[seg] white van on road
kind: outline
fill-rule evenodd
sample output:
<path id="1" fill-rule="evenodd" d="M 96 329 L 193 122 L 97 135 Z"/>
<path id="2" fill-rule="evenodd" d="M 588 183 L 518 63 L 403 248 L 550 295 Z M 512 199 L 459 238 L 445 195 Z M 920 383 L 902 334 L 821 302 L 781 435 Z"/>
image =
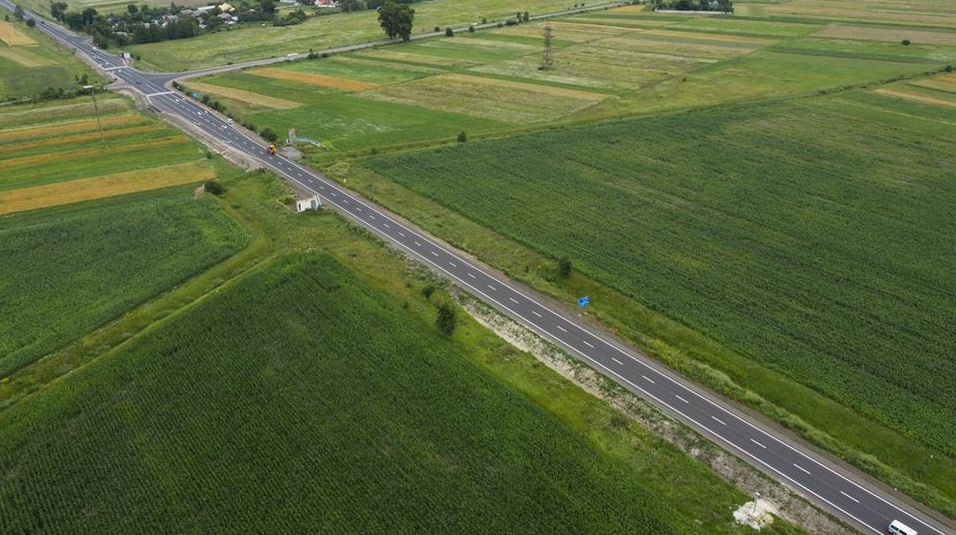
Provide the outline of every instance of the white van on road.
<path id="1" fill-rule="evenodd" d="M 893 520 L 889 526 L 888 532 L 895 535 L 917 535 L 916 531 L 908 527 L 897 520 Z"/>

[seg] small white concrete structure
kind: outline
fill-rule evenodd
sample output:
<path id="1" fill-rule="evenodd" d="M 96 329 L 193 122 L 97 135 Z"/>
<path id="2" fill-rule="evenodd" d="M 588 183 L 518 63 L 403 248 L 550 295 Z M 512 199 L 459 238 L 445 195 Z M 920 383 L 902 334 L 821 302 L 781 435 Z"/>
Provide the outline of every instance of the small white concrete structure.
<path id="1" fill-rule="evenodd" d="M 297 200 L 295 206 L 297 212 L 303 212 L 311 210 L 318 210 L 321 206 L 321 201 L 317 196 L 313 196 L 305 199 Z"/>

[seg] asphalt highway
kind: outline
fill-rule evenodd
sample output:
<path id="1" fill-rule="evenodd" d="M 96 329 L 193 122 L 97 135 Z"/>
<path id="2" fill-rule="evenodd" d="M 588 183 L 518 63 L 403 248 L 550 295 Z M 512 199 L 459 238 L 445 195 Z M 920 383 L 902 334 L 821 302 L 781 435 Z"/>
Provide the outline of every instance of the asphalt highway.
<path id="1" fill-rule="evenodd" d="M 472 260 L 468 256 L 440 242 L 314 170 L 279 155 L 268 155 L 260 139 L 222 116 L 164 85 L 173 78 L 170 74 L 141 72 L 126 65 L 122 59 L 93 47 L 86 37 L 77 36 L 48 20 L 36 26 L 65 45 L 82 53 L 88 61 L 142 93 L 158 113 L 176 116 L 192 124 L 206 136 L 247 155 L 257 163 L 318 196 L 322 202 L 391 243 L 482 300 L 540 334 L 610 378 L 706 436 L 719 445 L 768 474 L 865 533 L 886 533 L 891 520 L 897 519 L 923 535 L 956 533 L 909 504 L 902 496 L 873 484 L 854 469 L 843 467 L 768 424 L 758 422 L 722 398 L 680 377 L 676 372 L 579 321 L 573 313 L 547 305 L 547 301 Z M 13 12 L 14 5 L 8 0 L 0 0 L 0 4 Z"/>

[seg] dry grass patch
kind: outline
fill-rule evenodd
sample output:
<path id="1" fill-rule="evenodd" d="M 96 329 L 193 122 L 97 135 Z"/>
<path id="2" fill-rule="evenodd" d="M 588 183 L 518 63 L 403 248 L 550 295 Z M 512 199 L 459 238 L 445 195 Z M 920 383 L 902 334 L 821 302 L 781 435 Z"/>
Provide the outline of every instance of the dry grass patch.
<path id="1" fill-rule="evenodd" d="M 216 177 L 215 173 L 205 161 L 201 160 L 187 163 L 76 180 L 60 183 L 0 192 L 0 215 L 126 194 L 172 186 L 199 182 Z"/>
<path id="2" fill-rule="evenodd" d="M 813 16 L 834 19 L 843 19 L 881 21 L 896 23 L 910 23 L 932 25 L 956 25 L 956 7 L 952 2 L 929 0 L 868 0 L 864 2 L 857 0 L 796 0 L 794 1 L 764 6 L 764 10 L 767 15 L 784 15 Z"/>
<path id="3" fill-rule="evenodd" d="M 27 49 L 20 47 L 4 47 L 0 49 L 0 57 L 7 59 L 25 67 L 37 67 L 56 64 L 52 60 L 36 54 Z"/>
<path id="4" fill-rule="evenodd" d="M 910 41 L 914 44 L 956 45 L 956 32 L 938 32 L 926 30 L 903 29 L 842 24 L 832 24 L 823 28 L 814 34 L 814 36 L 847 39 L 875 41 L 900 42 L 905 39 Z"/>
<path id="5" fill-rule="evenodd" d="M 0 21 L 0 40 L 10 46 L 31 45 L 37 45 L 36 41 L 19 29 L 14 26 L 10 23 L 4 21 Z"/>
<path id="6" fill-rule="evenodd" d="M 268 96 L 248 91 L 199 82 L 190 81 L 186 83 L 189 88 L 202 93 L 206 93 L 236 100 L 259 106 L 275 109 L 291 109 L 301 106 L 301 103 L 285 99 Z"/>
<path id="7" fill-rule="evenodd" d="M 366 57 L 374 59 L 399 61 L 446 67 L 466 67 L 476 65 L 477 63 L 459 59 L 410 53 L 384 49 L 377 49 L 372 51 L 360 52 L 355 54 L 361 57 Z"/>
<path id="8" fill-rule="evenodd" d="M 97 131 L 69 136 L 59 137 L 23 142 L 16 142 L 0 145 L 0 154 L 4 154 L 32 149 L 47 147 L 53 147 L 73 143 L 100 139 L 100 133 Z M 126 136 L 157 131 L 165 129 L 165 126 L 157 124 L 127 128 L 123 128 L 104 131 L 102 134 L 103 139 L 109 139 L 117 137 Z"/>
<path id="9" fill-rule="evenodd" d="M 449 74 L 383 87 L 376 91 L 362 93 L 363 98 L 413 105 L 450 112 L 459 113 L 506 122 L 521 123 L 556 119 L 594 105 L 607 97 L 607 95 L 578 90 L 458 74 Z"/>
<path id="10" fill-rule="evenodd" d="M 387 66 L 389 69 L 430 74 L 439 74 L 446 71 L 437 68 L 399 63 L 382 61 L 377 60 L 346 56 L 335 57 L 332 61 L 362 65 L 377 67 Z"/>
<path id="11" fill-rule="evenodd" d="M 78 121 L 74 121 L 52 125 L 32 126 L 10 129 L 0 132 L 0 142 L 11 140 L 22 140 L 59 134 L 97 129 L 97 122 L 94 118 Z M 143 117 L 135 114 L 103 117 L 100 121 L 104 127 L 144 121 Z"/>
<path id="12" fill-rule="evenodd" d="M 776 39 L 749 37 L 745 36 L 700 32 L 658 29 L 645 31 L 645 34 L 664 37 L 683 39 L 694 39 L 706 41 L 729 43 L 737 43 L 760 46 L 773 44 L 780 41 Z"/>
<path id="13" fill-rule="evenodd" d="M 295 71 L 277 68 L 261 68 L 248 71 L 251 74 L 277 79 L 301 83 L 309 85 L 354 92 L 360 92 L 378 88 L 379 84 L 351 79 L 305 72 Z"/>
<path id="14" fill-rule="evenodd" d="M 155 139 L 140 143 L 118 146 L 97 146 L 69 151 L 46 153 L 4 160 L 0 160 L 0 170 L 39 164 L 93 157 L 107 157 L 119 153 L 148 148 L 158 148 L 170 145 L 190 141 L 186 136 L 176 134 L 167 138 Z"/>
<path id="15" fill-rule="evenodd" d="M 925 95 L 915 94 L 895 89 L 876 89 L 875 92 L 886 96 L 895 97 L 926 104 L 930 104 L 956 108 L 956 99 L 952 100 L 947 100 L 943 98 L 936 98 Z"/>
<path id="16" fill-rule="evenodd" d="M 615 35 L 638 31 L 642 31 L 634 27 L 622 26 L 615 26 L 608 24 L 599 24 L 583 22 L 574 22 L 568 21 L 566 22 L 552 22 L 553 38 L 557 39 L 561 38 L 558 32 L 562 29 L 567 29 L 581 31 L 585 31 L 593 35 Z"/>
<path id="17" fill-rule="evenodd" d="M 93 115 L 93 106 L 91 100 L 85 98 L 67 102 L 61 101 L 54 101 L 32 106 L 20 106 L 3 108 L 3 113 L 0 113 L 0 129 L 5 131 L 12 128 L 22 128 L 46 125 L 56 122 L 63 123 L 73 120 L 85 120 Z M 105 94 L 97 100 L 103 99 L 99 102 L 99 109 L 101 116 L 126 114 L 132 107 L 129 100 L 123 98 L 111 98 L 112 94 Z"/>

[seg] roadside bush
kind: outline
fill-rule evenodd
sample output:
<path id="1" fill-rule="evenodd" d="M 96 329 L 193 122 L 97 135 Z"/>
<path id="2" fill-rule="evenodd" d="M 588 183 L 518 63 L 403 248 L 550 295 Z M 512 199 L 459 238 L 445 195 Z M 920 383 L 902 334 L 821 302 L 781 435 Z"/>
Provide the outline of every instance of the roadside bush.
<path id="1" fill-rule="evenodd" d="M 903 39 L 905 40 L 902 40 L 902 45 L 905 46 L 909 46 L 911 43 L 911 41 L 907 39 Z"/>
<path id="2" fill-rule="evenodd" d="M 454 32 L 452 28 L 448 27 L 445 30 L 445 36 L 448 37 L 452 37 L 454 36 Z"/>
<path id="3" fill-rule="evenodd" d="M 270 127 L 264 127 L 259 133 L 260 137 L 270 142 L 275 142 L 278 138 L 277 133 Z"/>
<path id="4" fill-rule="evenodd" d="M 439 307 L 436 322 L 436 326 L 440 332 L 448 336 L 453 334 L 456 324 L 456 312 L 452 305 L 444 303 Z"/>
<path id="5" fill-rule="evenodd" d="M 468 30 L 470 33 L 474 33 L 475 31 L 475 27 L 474 25 L 470 25 Z"/>
<path id="6" fill-rule="evenodd" d="M 224 189 L 221 184 L 221 183 L 216 180 L 209 180 L 204 183 L 203 187 L 205 192 L 215 195 L 220 195 L 223 193 Z"/>
<path id="7" fill-rule="evenodd" d="M 428 284 L 422 288 L 422 293 L 426 300 L 430 299 L 431 295 L 433 294 L 435 290 L 435 286 L 430 284 Z"/>
<path id="8" fill-rule="evenodd" d="M 571 261 L 567 258 L 561 258 L 558 262 L 558 268 L 559 276 L 564 279 L 568 278 L 570 276 L 572 269 L 572 265 Z"/>

